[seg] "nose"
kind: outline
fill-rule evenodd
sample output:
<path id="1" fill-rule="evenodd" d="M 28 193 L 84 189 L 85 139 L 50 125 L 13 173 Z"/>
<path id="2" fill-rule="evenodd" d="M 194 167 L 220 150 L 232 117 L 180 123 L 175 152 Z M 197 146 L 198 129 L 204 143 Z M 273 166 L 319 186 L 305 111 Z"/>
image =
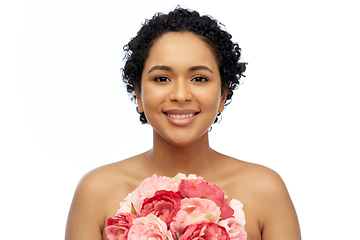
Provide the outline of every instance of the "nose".
<path id="1" fill-rule="evenodd" d="M 171 101 L 175 101 L 180 103 L 188 101 L 190 101 L 192 98 L 191 90 L 189 84 L 186 80 L 181 79 L 174 81 L 172 87 L 170 95 L 170 99 Z"/>

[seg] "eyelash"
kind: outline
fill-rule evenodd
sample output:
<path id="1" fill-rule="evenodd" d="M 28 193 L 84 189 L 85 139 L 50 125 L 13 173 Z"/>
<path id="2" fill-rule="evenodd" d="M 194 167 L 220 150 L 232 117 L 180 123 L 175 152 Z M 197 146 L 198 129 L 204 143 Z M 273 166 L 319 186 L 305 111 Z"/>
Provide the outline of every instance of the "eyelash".
<path id="1" fill-rule="evenodd" d="M 205 82 L 209 80 L 205 77 L 201 76 L 197 76 L 193 78 L 192 77 L 191 81 L 196 82 Z M 154 79 L 154 80 L 158 82 L 168 82 L 171 80 L 168 77 L 164 76 L 159 76 Z M 199 80 L 201 81 L 198 81 Z"/>
<path id="2" fill-rule="evenodd" d="M 195 77 L 190 81 L 199 82 L 205 82 L 209 80 L 205 77 L 201 76 L 197 76 Z M 200 80 L 201 81 L 196 81 L 196 80 Z"/>
<path id="3" fill-rule="evenodd" d="M 164 76 L 159 76 L 154 79 L 154 80 L 158 82 L 167 82 L 171 80 L 167 77 L 165 76 Z M 163 81 L 164 80 L 166 81 Z"/>

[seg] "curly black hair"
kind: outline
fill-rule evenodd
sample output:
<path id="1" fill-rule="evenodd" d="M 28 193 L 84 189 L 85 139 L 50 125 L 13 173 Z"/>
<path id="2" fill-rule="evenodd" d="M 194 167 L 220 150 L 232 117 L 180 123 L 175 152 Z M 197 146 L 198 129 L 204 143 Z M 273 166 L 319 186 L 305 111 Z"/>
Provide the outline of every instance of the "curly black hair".
<path id="1" fill-rule="evenodd" d="M 221 79 L 221 85 L 222 93 L 228 90 L 225 106 L 231 102 L 233 92 L 239 85 L 239 81 L 246 69 L 246 63 L 239 61 L 241 57 L 241 50 L 237 43 L 231 41 L 232 36 L 226 31 L 222 29 L 223 25 L 216 20 L 206 15 L 200 16 L 198 12 L 178 7 L 167 14 L 159 13 L 155 14 L 152 19 L 146 20 L 137 34 L 128 44 L 124 46 L 126 64 L 122 70 L 123 80 L 127 87 L 127 91 L 131 96 L 132 100 L 136 101 L 135 86 L 139 91 L 141 88 L 141 78 L 144 65 L 148 56 L 149 50 L 156 40 L 168 32 L 191 32 L 197 35 L 207 43 L 212 49 L 217 60 Z M 140 120 L 143 124 L 148 122 L 144 113 L 140 113 Z M 221 113 L 218 113 L 214 122 L 216 123 Z"/>

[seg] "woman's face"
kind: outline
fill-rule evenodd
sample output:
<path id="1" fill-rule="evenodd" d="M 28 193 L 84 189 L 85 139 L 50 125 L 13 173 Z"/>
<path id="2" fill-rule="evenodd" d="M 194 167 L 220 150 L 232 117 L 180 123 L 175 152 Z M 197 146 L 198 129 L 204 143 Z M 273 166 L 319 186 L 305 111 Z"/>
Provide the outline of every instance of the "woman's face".
<path id="1" fill-rule="evenodd" d="M 154 129 L 156 134 L 158 134 L 167 141 L 174 145 L 183 146 L 193 143 L 200 138 L 206 133 L 213 122 L 217 113 L 223 110 L 226 97 L 226 93 L 221 94 L 221 81 L 217 63 L 213 52 L 209 45 L 194 34 L 189 32 L 170 32 L 165 34 L 157 40 L 149 50 L 149 56 L 145 62 L 142 77 L 141 92 L 137 91 L 138 108 L 140 112 L 144 112 L 148 121 Z"/>

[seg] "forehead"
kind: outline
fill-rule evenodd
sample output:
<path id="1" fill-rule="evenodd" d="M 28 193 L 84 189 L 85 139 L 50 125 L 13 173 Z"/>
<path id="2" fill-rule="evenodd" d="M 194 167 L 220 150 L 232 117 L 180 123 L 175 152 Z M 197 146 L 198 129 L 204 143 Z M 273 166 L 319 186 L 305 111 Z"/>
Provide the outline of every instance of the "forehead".
<path id="1" fill-rule="evenodd" d="M 163 35 L 158 39 L 154 43 L 150 49 L 148 57 L 145 63 L 144 70 L 146 70 L 145 68 L 155 64 L 174 65 L 206 65 L 211 66 L 217 68 L 217 62 L 215 56 L 211 47 L 202 39 L 198 36 L 193 33 L 189 32 L 168 32 Z"/>

